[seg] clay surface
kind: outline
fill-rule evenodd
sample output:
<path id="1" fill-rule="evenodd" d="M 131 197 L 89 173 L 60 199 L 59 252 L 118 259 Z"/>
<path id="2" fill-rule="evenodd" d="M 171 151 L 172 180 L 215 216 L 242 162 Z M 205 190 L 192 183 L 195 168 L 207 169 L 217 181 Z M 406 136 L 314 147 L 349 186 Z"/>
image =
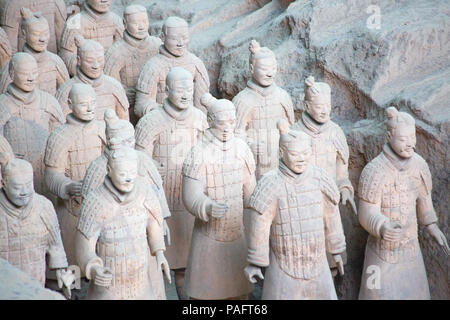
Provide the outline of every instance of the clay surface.
<path id="1" fill-rule="evenodd" d="M 202 102 L 208 111 L 208 122 L 210 126 L 203 137 L 189 152 L 183 165 L 182 196 L 186 209 L 196 217 L 193 231 L 186 273 L 185 287 L 188 296 L 195 299 L 214 299 L 245 298 L 252 288 L 249 282 L 245 279 L 243 271 L 246 264 L 246 257 L 247 245 L 244 233 L 243 212 L 256 183 L 254 174 L 255 164 L 251 151 L 244 141 L 234 136 L 236 122 L 235 107 L 230 101 L 223 99 L 217 100 L 209 94 L 205 94 L 202 98 Z"/>
<path id="2" fill-rule="evenodd" d="M 21 8 L 21 14 L 22 18 L 21 23 L 21 31 L 24 35 L 25 41 L 22 51 L 32 55 L 35 59 L 38 65 L 39 79 L 38 86 L 40 90 L 47 92 L 52 95 L 55 95 L 57 88 L 70 78 L 66 66 L 59 56 L 47 50 L 50 30 L 47 20 L 41 14 L 32 12 L 26 8 Z M 12 82 L 9 72 L 9 65 L 7 62 L 1 71 L 0 82 L 0 92 L 6 92 L 8 84 Z"/>

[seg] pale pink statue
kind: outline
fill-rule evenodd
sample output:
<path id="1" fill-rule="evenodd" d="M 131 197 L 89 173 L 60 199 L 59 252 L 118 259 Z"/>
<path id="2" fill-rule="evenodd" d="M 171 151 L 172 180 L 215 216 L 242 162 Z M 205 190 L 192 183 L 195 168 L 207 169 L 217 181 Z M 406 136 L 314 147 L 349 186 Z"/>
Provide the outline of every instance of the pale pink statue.
<path id="1" fill-rule="evenodd" d="M 354 200 L 354 190 L 349 178 L 348 170 L 349 150 L 345 135 L 342 129 L 334 122 L 330 119 L 331 107 L 331 88 L 326 82 L 316 82 L 313 76 L 308 76 L 305 81 L 305 93 L 304 97 L 305 105 L 305 109 L 301 115 L 300 119 L 292 127 L 293 130 L 299 130 L 305 132 L 311 137 L 312 149 L 311 163 L 326 170 L 329 176 L 333 177 L 338 187 L 340 193 L 341 203 L 345 205 L 349 203 L 354 213 L 357 214 L 356 206 Z M 328 260 L 334 276 L 338 274 L 333 258 L 328 253 Z M 344 254 L 344 263 L 346 263 L 346 254 Z"/>
<path id="2" fill-rule="evenodd" d="M 276 85 L 274 81 L 277 70 L 277 63 L 275 55 L 271 50 L 266 47 L 261 47 L 257 41 L 251 40 L 249 47 L 250 52 L 249 64 L 252 77 L 247 83 L 247 87 L 235 96 L 232 101 L 236 107 L 237 113 L 236 135 L 246 141 L 250 147 L 254 156 L 256 164 L 256 178 L 258 179 L 266 172 L 276 167 L 279 159 L 278 150 L 279 132 L 276 125 L 279 119 L 286 119 L 290 124 L 294 124 L 294 113 L 293 104 L 289 95 L 286 91 Z"/>
<path id="3" fill-rule="evenodd" d="M 143 151 L 159 163 L 159 167 L 164 181 L 164 187 L 171 214 L 168 225 L 172 233 L 172 242 L 165 253 L 170 265 L 175 274 L 175 283 L 178 295 L 180 299 L 186 298 L 183 288 L 185 268 L 186 268 L 194 222 L 194 217 L 187 212 L 183 204 L 181 193 L 182 176 L 181 172 L 184 159 L 189 150 L 201 137 L 208 126 L 205 114 L 193 106 L 193 78 L 190 72 L 180 67 L 174 67 L 169 72 L 165 81 L 167 85 L 168 96 L 161 105 L 153 109 L 140 119 L 136 127 L 136 149 Z"/>
<path id="4" fill-rule="evenodd" d="M 34 184 L 36 192 L 43 194 L 47 194 L 44 179 L 44 155 L 46 143 L 49 134 L 57 127 L 64 123 L 64 118 L 59 104 L 56 99 L 46 92 L 42 91 L 37 88 L 38 78 L 38 67 L 35 59 L 31 55 L 21 52 L 13 55 L 9 63 L 9 73 L 13 83 L 8 85 L 6 93 L 0 95 L 0 130 L 11 145 L 15 155 L 28 161 L 32 164 L 34 171 Z"/>
<path id="5" fill-rule="evenodd" d="M 109 10 L 112 0 L 85 0 L 84 4 L 81 11 L 67 19 L 62 33 L 59 54 L 65 63 L 70 75 L 73 76 L 76 74 L 77 59 L 77 47 L 75 41 L 76 35 L 80 35 L 85 38 L 99 42 L 105 51 L 116 41 L 121 39 L 123 34 L 124 28 L 121 17 Z"/>
<path id="6" fill-rule="evenodd" d="M 4 68 L 2 67 L 8 62 L 12 55 L 12 49 L 7 35 L 4 30 L 0 26 L 0 68 Z"/>
<path id="7" fill-rule="evenodd" d="M 150 36 L 148 32 L 149 24 L 146 8 L 140 5 L 130 5 L 125 8 L 123 22 L 125 26 L 125 30 L 122 39 L 114 43 L 105 53 L 105 62 L 104 73 L 120 81 L 126 92 L 130 106 L 130 118 L 134 120 L 134 105 L 136 92 L 135 88 L 139 74 L 144 64 L 152 57 L 157 54 L 162 43 L 158 37 Z"/>
<path id="8" fill-rule="evenodd" d="M 328 300 L 336 300 L 337 296 L 325 253 L 330 252 L 343 275 L 343 262 L 342 255 L 346 247 L 339 211 L 339 192 L 333 178 L 323 169 L 316 166 L 310 162 L 312 153 L 310 136 L 300 131 L 289 130 L 289 124 L 282 120 L 278 124 L 280 131 L 280 159 L 278 167 L 266 173 L 259 181 L 249 201 L 250 217 L 248 236 L 248 265 L 245 269 L 245 274 L 251 283 L 256 282 L 256 277 L 263 279 L 261 269 L 266 267 L 262 299 L 291 300 L 313 299 Z"/>
<path id="9" fill-rule="evenodd" d="M 89 194 L 103 183 L 107 172 L 107 162 L 113 149 L 110 146 L 112 140 L 118 143 L 131 148 L 135 148 L 135 131 L 133 125 L 128 121 L 118 119 L 113 110 L 109 109 L 105 111 L 106 133 L 106 139 L 107 143 L 101 156 L 91 162 L 84 177 L 81 192 L 83 199 L 86 199 Z M 171 214 L 167 202 L 163 186 L 163 182 L 154 161 L 143 151 L 136 151 L 138 156 L 138 176 L 148 186 L 153 188 L 158 198 L 162 212 L 163 219 L 163 229 L 168 241 L 168 245 L 170 245 L 170 232 L 165 219 L 169 218 Z M 162 278 L 161 270 L 158 270 L 155 256 L 151 256 L 149 262 L 151 281 L 157 300 L 166 300 L 163 276 Z"/>
<path id="10" fill-rule="evenodd" d="M 149 276 L 149 260 L 151 255 L 156 257 L 158 270 L 164 270 L 166 278 L 170 282 L 170 272 L 168 263 L 164 255 L 165 248 L 162 223 L 163 218 L 157 197 L 153 190 L 138 178 L 138 157 L 135 150 L 117 143 L 113 145 L 120 148 L 112 150 L 108 159 L 107 170 L 108 174 L 102 185 L 87 196 L 83 203 L 77 228 L 76 241 L 77 262 L 90 281 L 88 290 L 87 299 L 157 299 Z"/>
<path id="11" fill-rule="evenodd" d="M 25 7 L 20 10 L 22 16 L 21 27 L 21 32 L 24 36 L 26 42 L 21 51 L 28 53 L 34 57 L 38 65 L 39 73 L 39 78 L 38 85 L 40 90 L 50 93 L 51 95 L 55 95 L 57 88 L 70 78 L 65 65 L 61 58 L 55 54 L 47 50 L 49 38 L 49 26 L 47 20 L 39 13 L 34 13 Z M 8 62 L 2 69 L 0 79 L 0 92 L 5 93 L 11 80 L 8 70 L 9 67 Z"/>
<path id="12" fill-rule="evenodd" d="M 430 299 L 430 293 L 424 263 L 418 238 L 418 223 L 424 226 L 424 228 L 444 251 L 448 258 L 450 250 L 445 236 L 437 225 L 437 216 L 432 203 L 432 177 L 426 161 L 414 151 L 416 143 L 415 124 L 414 118 L 405 112 L 399 112 L 394 106 L 386 109 L 387 119 L 387 142 L 379 155 L 366 165 L 361 174 L 358 188 L 359 204 L 358 216 L 361 224 L 369 234 L 366 246 L 364 265 L 359 295 L 359 299 L 368 300 L 377 299 L 388 300 L 415 300 Z"/>
<path id="13" fill-rule="evenodd" d="M 185 284 L 187 295 L 193 299 L 247 299 L 248 293 L 252 291 L 252 285 L 246 280 L 243 270 L 246 265 L 247 245 L 244 233 L 243 214 L 256 183 L 254 172 L 255 168 L 255 163 L 250 149 L 244 141 L 234 136 L 236 118 L 234 105 L 230 101 L 223 99 L 217 100 L 208 93 L 202 97 L 202 102 L 208 110 L 208 122 L 210 126 L 201 140 L 190 150 L 183 164 L 183 172 L 182 197 L 187 210 L 196 217 L 192 237 L 186 272 Z"/>
<path id="14" fill-rule="evenodd" d="M 46 268 L 55 270 L 59 288 L 65 286 L 64 293 L 70 295 L 70 286 L 74 279 L 68 280 L 72 273 L 67 271 L 68 264 L 61 239 L 60 230 L 55 211 L 51 202 L 43 196 L 35 193 L 33 183 L 33 169 L 30 163 L 24 160 L 15 158 L 11 153 L 0 153 L 0 163 L 3 180 L 3 186 L 0 190 L 0 257 L 31 276 L 37 280 L 44 286 L 45 282 Z"/>
<path id="15" fill-rule="evenodd" d="M 125 91 L 120 83 L 115 79 L 103 73 L 104 63 L 104 49 L 99 43 L 93 40 L 86 40 L 80 36 L 76 36 L 75 40 L 77 48 L 77 61 L 76 74 L 69 80 L 64 83 L 57 91 L 56 96 L 66 116 L 70 111 L 68 100 L 68 95 L 74 83 L 83 83 L 88 84 L 93 87 L 97 96 L 97 108 L 95 113 L 98 120 L 103 120 L 104 114 L 104 110 L 108 108 L 114 110 L 120 119 L 129 120 L 129 105 Z"/>
<path id="16" fill-rule="evenodd" d="M 45 152 L 45 181 L 50 191 L 58 198 L 56 210 L 61 227 L 62 238 L 69 263 L 75 265 L 74 239 L 81 201 L 81 186 L 87 168 L 92 161 L 102 154 L 105 143 L 105 126 L 103 121 L 95 120 L 96 106 L 96 97 L 95 92 L 89 85 L 77 83 L 72 86 L 69 96 L 69 102 L 72 112 L 67 115 L 66 123 L 59 127 L 49 136 Z"/>
<path id="17" fill-rule="evenodd" d="M 206 113 L 206 111 L 200 102 L 201 96 L 209 91 L 209 77 L 203 62 L 195 55 L 187 50 L 187 46 L 189 41 L 189 28 L 186 21 L 178 17 L 173 16 L 166 19 L 162 27 L 162 31 L 161 38 L 164 44 L 160 46 L 159 53 L 147 61 L 141 71 L 137 82 L 136 89 L 135 114 L 139 117 L 141 117 L 150 110 L 162 103 L 167 96 L 166 87 L 166 76 L 172 67 L 182 67 L 191 73 L 194 80 L 194 105 Z"/>
<path id="18" fill-rule="evenodd" d="M 64 0 L 1 0 L 1 6 L 0 25 L 6 32 L 9 38 L 13 53 L 20 52 L 23 48 L 25 41 L 24 35 L 20 32 L 21 28 L 21 15 L 20 10 L 24 7 L 34 12 L 40 12 L 48 22 L 49 26 L 49 37 L 48 50 L 56 54 L 58 50 L 59 43 L 64 25 L 66 21 L 67 15 L 66 6 Z"/>

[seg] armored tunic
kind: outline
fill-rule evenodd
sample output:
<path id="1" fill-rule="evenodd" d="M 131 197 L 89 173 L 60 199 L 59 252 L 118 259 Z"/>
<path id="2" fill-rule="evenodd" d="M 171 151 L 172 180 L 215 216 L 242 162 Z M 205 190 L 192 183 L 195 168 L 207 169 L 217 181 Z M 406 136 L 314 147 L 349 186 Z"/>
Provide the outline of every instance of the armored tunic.
<path id="1" fill-rule="evenodd" d="M 7 35 L 3 29 L 4 28 L 0 28 L 0 68 L 4 68 L 2 67 L 8 62 L 12 55 L 12 49 Z"/>
<path id="2" fill-rule="evenodd" d="M 256 178 L 258 179 L 266 172 L 276 167 L 278 163 L 279 155 L 279 131 L 277 128 L 277 122 L 281 119 L 285 119 L 292 125 L 294 122 L 294 115 L 293 104 L 289 95 L 285 90 L 273 84 L 265 88 L 258 85 L 253 80 L 249 80 L 247 87 L 234 97 L 232 101 L 236 108 L 237 117 L 236 134 L 248 143 L 254 155 L 256 166 Z M 261 154 L 257 155 L 258 145 L 262 146 Z"/>
<path id="3" fill-rule="evenodd" d="M 46 167 L 45 178 L 49 190 L 58 197 L 56 210 L 61 227 L 62 238 L 70 265 L 75 263 L 73 244 L 77 220 L 81 203 L 81 197 L 68 197 L 65 191 L 68 184 L 74 181 L 79 181 L 83 180 L 86 170 L 91 162 L 102 154 L 105 143 L 105 129 L 104 122 L 94 120 L 90 122 L 85 123 L 75 118 L 72 114 L 68 114 L 66 123 L 58 128 L 49 136 L 46 149 L 44 162 Z"/>
<path id="4" fill-rule="evenodd" d="M 64 25 L 67 17 L 66 6 L 64 0 L 6 0 L 1 1 L 0 18 L 0 23 L 2 27 L 6 32 L 9 38 L 13 53 L 20 52 L 25 44 L 25 40 L 21 32 L 21 22 L 22 18 L 20 10 L 23 6 L 29 9 L 33 12 L 41 12 L 42 16 L 48 21 L 50 36 L 48 46 L 48 50 L 56 54 L 58 51 L 58 47 Z"/>
<path id="5" fill-rule="evenodd" d="M 51 202 L 43 196 L 35 193 L 29 203 L 22 208 L 18 208 L 11 203 L 3 190 L 0 190 L 0 258 L 4 259 L 14 266 L 25 272 L 35 278 L 44 286 L 45 284 L 46 258 L 50 269 L 66 268 L 68 265 L 61 239 L 60 231 L 57 218 Z"/>
<path id="6" fill-rule="evenodd" d="M 137 183 L 132 191 L 128 194 L 123 195 L 116 189 L 108 176 L 102 186 L 90 193 L 83 203 L 77 229 L 89 243 L 96 243 L 95 248 L 93 245 L 90 252 L 86 252 L 84 261 L 80 261 L 81 268 L 85 271 L 87 278 L 91 279 L 91 267 L 96 264 L 110 268 L 114 273 L 112 285 L 107 288 L 101 288 L 94 285 L 94 281 L 91 281 L 88 291 L 88 299 L 156 299 L 149 276 L 149 254 L 155 255 L 157 250 L 165 250 L 162 226 L 162 218 L 158 201 L 154 193 L 142 183 Z"/>
<path id="7" fill-rule="evenodd" d="M 250 199 L 249 206 L 252 210 L 249 235 L 248 260 L 251 264 L 266 268 L 262 299 L 337 299 L 332 277 L 327 263 L 326 252 L 337 254 L 345 251 L 345 239 L 338 209 L 339 192 L 333 180 L 324 170 L 313 165 L 309 164 L 302 174 L 295 174 L 281 161 L 278 167 L 267 173 L 262 177 Z"/>
<path id="8" fill-rule="evenodd" d="M 159 49 L 159 53 L 147 61 L 141 71 L 136 86 L 135 114 L 139 117 L 141 117 L 150 110 L 162 103 L 167 96 L 166 91 L 166 77 L 172 67 L 182 67 L 192 74 L 194 81 L 194 106 L 195 106 L 206 113 L 206 109 L 200 104 L 200 99 L 203 94 L 208 92 L 210 83 L 207 71 L 202 61 L 192 53 L 188 52 L 183 57 L 177 57 L 168 52 L 162 44 Z"/>
<path id="9" fill-rule="evenodd" d="M 65 116 L 71 112 L 68 102 L 69 93 L 74 83 L 82 83 L 91 85 L 95 91 L 97 98 L 97 107 L 95 111 L 96 117 L 99 121 L 104 119 L 104 110 L 108 108 L 114 110 L 120 119 L 129 120 L 129 115 L 128 111 L 129 105 L 125 92 L 121 84 L 113 78 L 103 74 L 98 78 L 94 80 L 89 78 L 83 74 L 81 70 L 77 68 L 75 76 L 64 83 L 58 90 L 55 97 L 59 102 Z"/>
<path id="10" fill-rule="evenodd" d="M 181 171 L 184 159 L 192 146 L 196 143 L 208 126 L 205 115 L 198 109 L 190 107 L 180 112 L 176 111 L 166 98 L 163 105 L 152 110 L 139 121 L 136 127 L 136 149 L 143 151 L 162 165 L 165 171 L 163 175 L 164 188 L 168 203 L 171 216 L 167 221 L 171 234 L 172 245 L 167 249 L 166 255 L 171 269 L 185 268 L 187 261 L 194 222 L 194 217 L 187 212 L 183 204 L 181 195 L 182 177 Z"/>
<path id="11" fill-rule="evenodd" d="M 415 153 L 411 158 L 402 161 L 395 153 L 387 143 L 382 152 L 365 167 L 360 178 L 358 190 L 360 201 L 364 201 L 366 209 L 359 212 L 359 220 L 361 224 L 369 233 L 366 248 L 364 266 L 359 297 L 361 299 L 430 299 L 429 288 L 422 255 L 418 239 L 418 222 L 423 225 L 427 225 L 437 222 L 437 217 L 432 204 L 431 195 L 432 184 L 430 171 L 424 159 Z M 387 221 L 400 223 L 402 232 L 402 238 L 395 242 L 382 239 L 380 232 L 382 225 Z M 375 265 L 379 267 L 380 281 L 380 289 L 370 289 L 367 284 L 370 273 L 365 272 L 370 265 Z"/>
<path id="12" fill-rule="evenodd" d="M 24 159 L 28 161 L 32 164 L 34 177 L 34 184 L 36 192 L 43 194 L 47 193 L 44 180 L 44 157 L 45 147 L 48 136 L 53 130 L 64 122 L 64 118 L 61 109 L 56 99 L 47 93 L 40 90 L 36 89 L 29 93 L 26 93 L 18 89 L 14 84 L 10 84 L 5 94 L 0 95 L 0 125 L 3 129 L 3 134 L 10 144 L 16 156 Z"/>
<path id="13" fill-rule="evenodd" d="M 122 20 L 118 15 L 110 11 L 103 13 L 97 13 L 92 10 L 86 2 L 83 7 L 82 11 L 70 17 L 65 24 L 62 34 L 59 54 L 66 65 L 70 75 L 73 76 L 76 72 L 76 64 L 77 48 L 75 44 L 75 35 L 78 34 L 82 35 L 86 39 L 90 39 L 99 42 L 103 47 L 105 51 L 116 41 L 120 40 L 123 34 L 124 28 Z"/>
<path id="14" fill-rule="evenodd" d="M 243 225 L 243 211 L 249 196 L 253 190 L 255 183 L 254 173 L 255 166 L 252 154 L 245 142 L 238 138 L 234 138 L 224 143 L 216 138 L 208 129 L 203 138 L 189 152 L 183 165 L 183 176 L 194 180 L 200 188 L 197 195 L 191 199 L 192 203 L 185 203 L 189 211 L 196 217 L 195 221 L 186 273 L 185 284 L 187 295 L 197 299 L 223 299 L 241 296 L 249 293 L 252 289 L 250 283 L 245 279 L 243 271 L 246 264 L 246 251 L 247 247 Z M 206 211 L 206 205 L 211 200 L 228 205 L 229 209 L 220 219 L 209 216 Z"/>
<path id="15" fill-rule="evenodd" d="M 105 60 L 104 73 L 114 78 L 120 82 L 125 89 L 130 106 L 134 106 L 136 90 L 135 89 L 140 72 L 143 66 L 148 60 L 159 52 L 159 48 L 162 43 L 160 39 L 152 36 L 148 36 L 144 39 L 140 40 L 135 39 L 126 31 L 125 31 L 122 39 L 114 43 L 105 54 Z"/>
<path id="16" fill-rule="evenodd" d="M 65 81 L 69 79 L 69 75 L 65 65 L 61 58 L 55 54 L 48 51 L 40 52 L 34 52 L 26 43 L 22 51 L 28 53 L 34 57 L 37 63 L 39 71 L 39 78 L 38 85 L 39 89 L 48 93 L 53 96 L 54 96 L 59 86 L 61 86 Z M 9 72 L 9 62 L 1 69 L 0 82 L 0 92 L 2 93 L 6 92 L 8 86 L 12 81 Z"/>

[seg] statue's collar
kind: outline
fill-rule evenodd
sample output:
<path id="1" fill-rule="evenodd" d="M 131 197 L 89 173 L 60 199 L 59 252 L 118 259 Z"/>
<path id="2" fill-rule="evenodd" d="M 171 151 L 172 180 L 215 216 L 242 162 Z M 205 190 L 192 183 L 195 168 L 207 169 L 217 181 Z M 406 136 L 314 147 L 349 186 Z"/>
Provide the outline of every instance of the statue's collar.
<path id="1" fill-rule="evenodd" d="M 27 53 L 33 56 L 37 62 L 39 64 L 43 62 L 48 59 L 47 50 L 43 50 L 42 52 L 38 52 L 32 49 L 26 42 L 23 48 L 23 52 Z"/>
<path id="2" fill-rule="evenodd" d="M 126 29 L 123 34 L 123 38 L 126 43 L 135 48 L 141 49 L 145 49 L 147 46 L 149 42 L 150 36 L 148 35 L 143 39 L 137 39 L 130 35 Z"/>
<path id="3" fill-rule="evenodd" d="M 29 216 L 30 213 L 33 206 L 33 195 L 32 197 L 28 203 L 28 204 L 22 207 L 17 207 L 7 198 L 3 188 L 2 188 L 0 192 L 0 205 L 5 209 L 6 213 L 15 218 L 20 219 L 24 219 Z"/>
<path id="4" fill-rule="evenodd" d="M 275 83 L 273 82 L 270 86 L 264 87 L 261 86 L 251 79 L 247 82 L 247 86 L 251 89 L 255 91 L 261 95 L 265 97 L 266 96 L 273 94 L 277 87 Z"/>
<path id="5" fill-rule="evenodd" d="M 131 192 L 127 193 L 123 193 L 118 190 L 113 184 L 109 176 L 106 176 L 105 179 L 104 184 L 106 188 L 117 202 L 121 204 L 125 204 L 131 202 L 135 199 L 136 191 L 136 184 L 135 186 Z"/>
<path id="6" fill-rule="evenodd" d="M 183 110 L 177 110 L 167 98 L 163 101 L 163 108 L 168 114 L 170 116 L 176 120 L 180 121 L 184 120 L 190 116 L 194 107 L 192 105 L 187 108 Z"/>
<path id="7" fill-rule="evenodd" d="M 395 168 L 400 171 L 408 169 L 411 163 L 411 161 L 414 156 L 410 158 L 405 159 L 398 156 L 388 143 L 386 143 L 383 147 L 382 151 L 384 155 Z"/>
<path id="8" fill-rule="evenodd" d="M 280 159 L 279 162 L 279 171 L 281 172 L 282 176 L 286 178 L 290 181 L 296 184 L 302 183 L 309 175 L 310 169 L 310 165 L 308 164 L 304 172 L 298 174 L 294 172 Z"/>
<path id="9" fill-rule="evenodd" d="M 330 120 L 323 124 L 319 123 L 312 118 L 306 111 L 303 111 L 301 115 L 301 120 L 305 127 L 313 133 L 315 134 L 319 134 L 327 130 L 329 126 Z"/>
<path id="10" fill-rule="evenodd" d="M 37 89 L 34 89 L 34 90 L 30 92 L 26 92 L 16 87 L 15 83 L 10 83 L 7 88 L 7 92 L 12 96 L 18 100 L 19 100 L 25 104 L 28 105 L 33 103 L 37 97 Z"/>
<path id="11" fill-rule="evenodd" d="M 95 88 L 103 84 L 103 73 L 97 78 L 96 79 L 92 79 L 87 76 L 83 73 L 79 67 L 76 67 L 76 75 L 79 79 L 82 82 L 90 85 Z"/>

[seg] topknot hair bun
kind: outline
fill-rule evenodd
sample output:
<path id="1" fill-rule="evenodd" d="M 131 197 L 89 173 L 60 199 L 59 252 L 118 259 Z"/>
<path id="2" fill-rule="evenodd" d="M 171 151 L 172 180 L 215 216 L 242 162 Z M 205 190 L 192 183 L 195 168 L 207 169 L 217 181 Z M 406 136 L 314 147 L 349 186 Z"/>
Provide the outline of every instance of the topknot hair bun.
<path id="1" fill-rule="evenodd" d="M 251 40 L 249 46 L 249 50 L 252 54 L 256 54 L 259 50 L 261 47 L 259 43 L 255 40 Z"/>
<path id="2" fill-rule="evenodd" d="M 206 94 L 203 94 L 200 100 L 201 104 L 207 108 L 208 108 L 218 100 L 209 93 L 204 93 Z"/>

